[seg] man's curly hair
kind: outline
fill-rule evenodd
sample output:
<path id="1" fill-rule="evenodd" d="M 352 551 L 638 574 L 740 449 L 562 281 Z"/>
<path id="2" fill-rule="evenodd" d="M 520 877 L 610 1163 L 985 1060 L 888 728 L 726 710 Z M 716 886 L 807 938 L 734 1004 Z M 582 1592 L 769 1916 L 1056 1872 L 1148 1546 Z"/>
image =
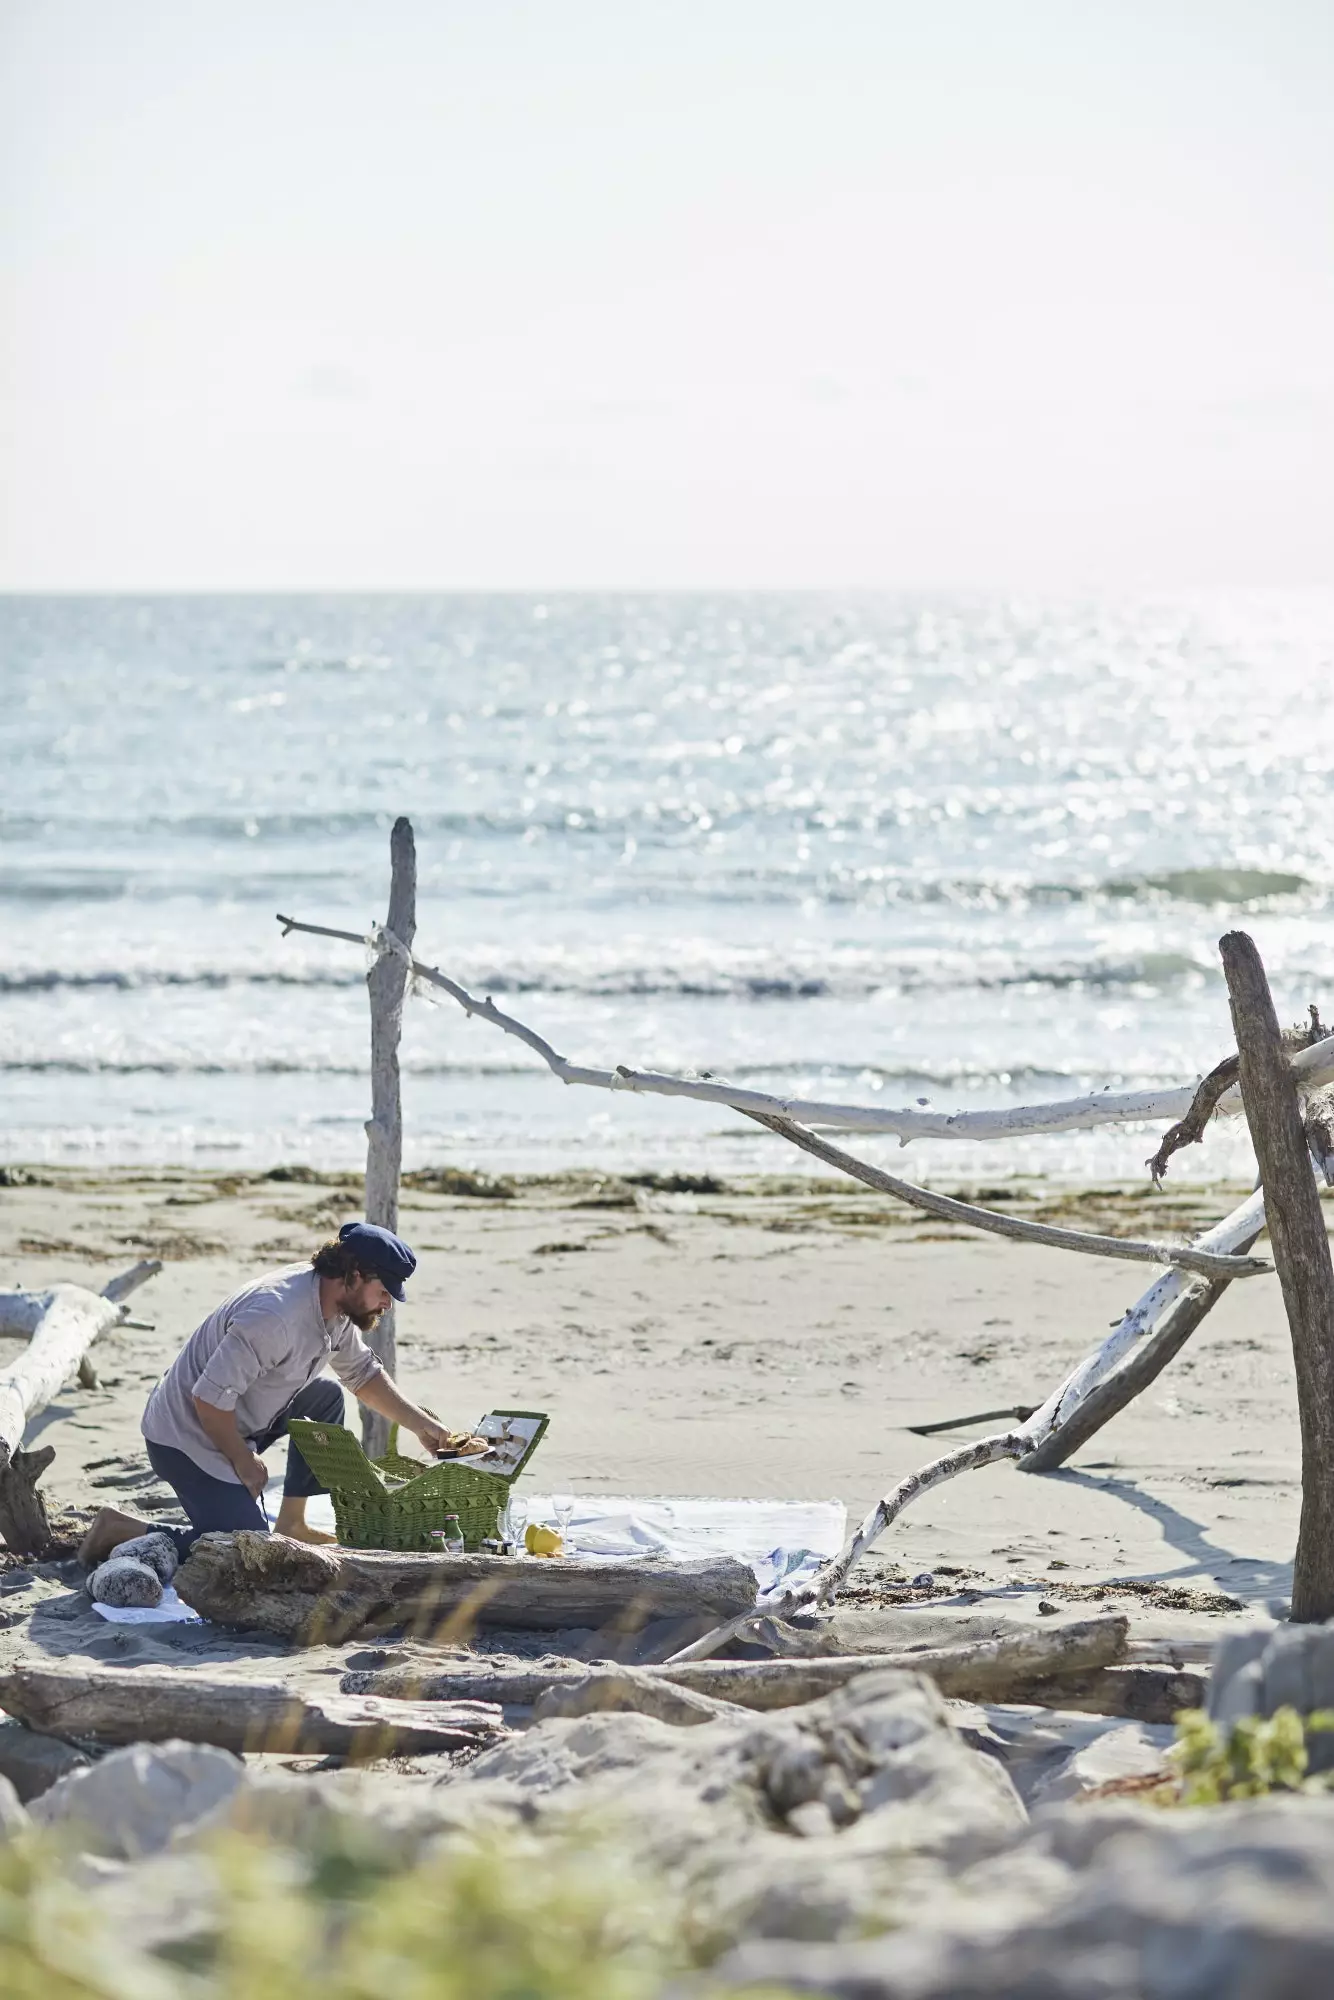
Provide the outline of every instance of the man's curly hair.
<path id="1" fill-rule="evenodd" d="M 354 1276 L 365 1278 L 372 1276 L 359 1262 L 351 1246 L 338 1239 L 329 1239 L 312 1256 L 311 1263 L 317 1275 L 339 1280 L 351 1280 Z"/>

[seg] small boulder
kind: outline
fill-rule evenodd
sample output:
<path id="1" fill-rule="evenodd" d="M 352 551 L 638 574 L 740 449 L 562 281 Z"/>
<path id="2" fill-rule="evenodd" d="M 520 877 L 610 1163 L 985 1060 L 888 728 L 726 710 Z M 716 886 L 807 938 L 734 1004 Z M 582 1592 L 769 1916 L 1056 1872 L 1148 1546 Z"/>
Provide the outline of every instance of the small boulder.
<path id="1" fill-rule="evenodd" d="M 0 1846 L 28 1826 L 29 1817 L 12 1782 L 8 1778 L 0 1777 Z"/>
<path id="2" fill-rule="evenodd" d="M 101 1565 L 91 1576 L 88 1587 L 90 1596 L 96 1602 L 119 1608 L 153 1608 L 161 1603 L 164 1585 L 156 1570 L 146 1562 L 117 1554 Z"/>
<path id="3" fill-rule="evenodd" d="M 61 1779 L 88 1767 L 91 1759 L 63 1739 L 30 1729 L 20 1721 L 0 1721 L 0 1777 L 12 1784 L 20 1802 L 29 1804 Z"/>
<path id="4" fill-rule="evenodd" d="M 171 1582 L 179 1565 L 177 1546 L 171 1537 L 159 1531 L 147 1533 L 120 1544 L 113 1553 L 115 1558 L 130 1558 L 145 1564 L 154 1571 L 164 1586 Z"/>
<path id="5" fill-rule="evenodd" d="M 32 1817 L 39 1824 L 69 1829 L 85 1851 L 125 1861 L 162 1850 L 180 1833 L 214 1813 L 236 1793 L 246 1777 L 243 1759 L 210 1745 L 171 1741 L 160 1744 L 136 1744 L 113 1752 L 98 1763 L 62 1779 L 33 1802 Z"/>

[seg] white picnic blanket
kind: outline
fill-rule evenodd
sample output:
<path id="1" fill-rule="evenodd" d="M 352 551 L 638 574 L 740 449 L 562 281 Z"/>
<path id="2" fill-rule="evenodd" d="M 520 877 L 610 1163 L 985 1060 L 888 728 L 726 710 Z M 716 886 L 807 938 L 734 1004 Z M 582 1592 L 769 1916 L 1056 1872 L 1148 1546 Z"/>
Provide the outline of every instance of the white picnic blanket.
<path id="1" fill-rule="evenodd" d="M 570 1501 L 569 1555 L 633 1561 L 659 1556 L 682 1560 L 729 1554 L 749 1564 L 756 1574 L 759 1602 L 779 1587 L 802 1581 L 842 1548 L 846 1530 L 846 1507 L 836 1499 L 819 1502 L 612 1495 L 564 1495 L 524 1494 L 521 1489 L 515 1495 L 530 1522 L 557 1524 L 557 1498 Z M 97 1604 L 94 1608 L 109 1621 L 141 1624 L 179 1621 L 196 1617 L 169 1586 L 158 1608 L 123 1608 Z M 333 1503 L 324 1495 L 309 1500 L 306 1517 L 312 1526 L 334 1531 Z M 281 1480 L 275 1480 L 265 1494 L 266 1513 L 272 1523 L 281 1494 Z"/>

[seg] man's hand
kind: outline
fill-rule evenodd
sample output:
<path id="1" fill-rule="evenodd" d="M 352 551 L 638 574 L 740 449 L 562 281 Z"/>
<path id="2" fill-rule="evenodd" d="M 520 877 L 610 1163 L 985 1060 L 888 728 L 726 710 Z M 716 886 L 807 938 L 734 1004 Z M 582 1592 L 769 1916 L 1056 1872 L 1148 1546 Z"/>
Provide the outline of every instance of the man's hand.
<path id="1" fill-rule="evenodd" d="M 426 1417 L 424 1421 L 413 1426 L 415 1433 L 427 1450 L 436 1455 L 473 1456 L 489 1450 L 488 1440 L 466 1432 L 453 1432 L 432 1418 Z"/>
<path id="2" fill-rule="evenodd" d="M 234 1460 L 234 1468 L 243 1485 L 257 1501 L 266 1487 L 269 1477 L 269 1470 L 261 1456 L 251 1451 L 245 1457 Z"/>

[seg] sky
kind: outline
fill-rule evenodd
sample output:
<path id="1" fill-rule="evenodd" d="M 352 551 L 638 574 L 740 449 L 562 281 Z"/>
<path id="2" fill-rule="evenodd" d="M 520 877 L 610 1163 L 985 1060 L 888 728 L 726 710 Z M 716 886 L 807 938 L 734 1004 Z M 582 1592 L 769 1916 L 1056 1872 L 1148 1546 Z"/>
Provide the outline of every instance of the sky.
<path id="1" fill-rule="evenodd" d="M 543 0 L 0 0 L 0 590 L 1160 587 L 1325 585 L 1334 571 L 1334 6 L 1305 0 Z"/>

